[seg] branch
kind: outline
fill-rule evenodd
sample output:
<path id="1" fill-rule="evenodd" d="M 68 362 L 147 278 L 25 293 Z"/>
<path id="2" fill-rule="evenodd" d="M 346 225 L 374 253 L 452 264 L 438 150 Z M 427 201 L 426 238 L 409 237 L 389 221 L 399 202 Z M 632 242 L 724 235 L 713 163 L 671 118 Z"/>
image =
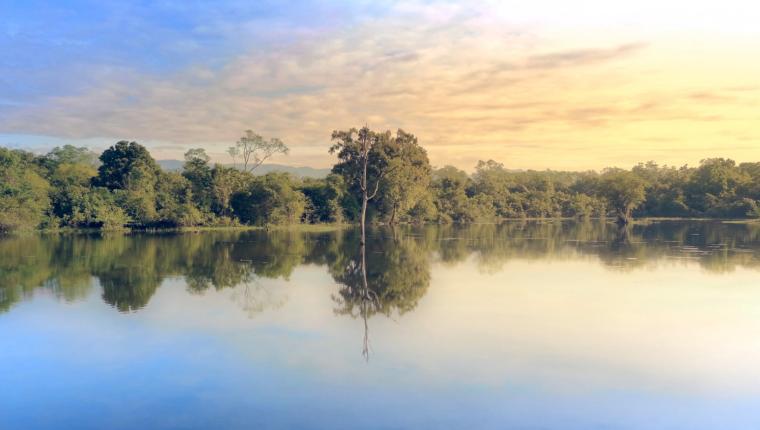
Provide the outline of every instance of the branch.
<path id="1" fill-rule="evenodd" d="M 252 164 L 251 171 L 253 171 L 254 170 L 261 165 L 265 161 L 269 158 L 270 158 L 271 154 L 270 155 L 266 155 L 260 159 L 257 159 L 253 165 Z"/>
<path id="2" fill-rule="evenodd" d="M 251 153 L 248 149 L 244 147 L 242 152 L 243 160 L 243 169 L 244 171 L 248 171 L 248 166 L 251 154 Z"/>
<path id="3" fill-rule="evenodd" d="M 379 189 L 379 185 L 381 181 L 382 177 L 382 176 L 377 179 L 373 193 L 369 196 L 368 197 L 368 201 L 373 199 L 377 194 Z"/>
<path id="4" fill-rule="evenodd" d="M 380 183 L 385 176 L 395 170 L 398 166 L 396 165 L 384 171 L 379 175 L 375 185 L 375 187 L 374 191 L 371 196 L 368 197 L 368 201 L 372 199 L 377 195 L 379 188 Z"/>

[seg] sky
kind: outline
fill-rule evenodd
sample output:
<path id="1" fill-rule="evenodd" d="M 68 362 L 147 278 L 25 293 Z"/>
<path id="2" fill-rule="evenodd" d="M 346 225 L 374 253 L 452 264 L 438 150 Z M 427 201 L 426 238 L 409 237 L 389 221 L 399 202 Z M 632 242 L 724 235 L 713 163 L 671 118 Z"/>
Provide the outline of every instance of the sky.
<path id="1" fill-rule="evenodd" d="M 241 0 L 75 1 L 0 0 L 0 145 L 42 152 L 61 144 L 85 145 L 99 151 L 119 140 L 135 140 L 147 146 L 157 159 L 181 159 L 187 148 L 204 147 L 215 161 L 228 162 L 225 152 L 247 129 L 283 140 L 292 150 L 272 161 L 297 166 L 328 167 L 335 161 L 328 151 L 332 130 L 367 125 L 375 129 L 403 129 L 418 136 L 434 166 L 453 165 L 471 172 L 478 160 L 495 159 L 509 168 L 581 170 L 631 166 L 650 159 L 667 165 L 697 165 L 701 159 L 720 156 L 742 161 L 760 161 L 760 24 L 760 5 L 748 0 L 611 2 L 607 0 L 458 1 Z"/>

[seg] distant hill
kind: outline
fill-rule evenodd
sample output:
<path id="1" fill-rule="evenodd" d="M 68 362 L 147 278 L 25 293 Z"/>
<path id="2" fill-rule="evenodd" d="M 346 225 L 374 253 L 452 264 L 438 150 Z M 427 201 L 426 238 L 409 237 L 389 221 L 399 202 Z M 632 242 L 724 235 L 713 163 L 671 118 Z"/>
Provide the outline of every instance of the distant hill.
<path id="1" fill-rule="evenodd" d="M 295 176 L 305 178 L 324 178 L 330 173 L 330 169 L 325 168 L 323 169 L 308 167 L 297 167 L 274 164 L 263 164 L 254 170 L 255 175 L 261 175 L 273 172 L 282 172 L 289 173 Z M 177 171 L 181 170 L 184 162 L 180 160 L 157 160 L 157 162 L 161 168 L 167 171 Z M 232 166 L 228 164 L 225 164 L 225 166 Z"/>
<path id="2" fill-rule="evenodd" d="M 263 164 L 254 170 L 254 174 L 261 175 L 272 172 L 284 172 L 292 174 L 292 175 L 304 178 L 325 178 L 332 170 L 328 168 L 322 168 L 322 169 L 303 166 L 304 167 L 297 167 L 274 164 Z"/>
<path id="3" fill-rule="evenodd" d="M 163 170 L 168 171 L 178 171 L 182 169 L 184 162 L 179 160 L 155 160 Z"/>

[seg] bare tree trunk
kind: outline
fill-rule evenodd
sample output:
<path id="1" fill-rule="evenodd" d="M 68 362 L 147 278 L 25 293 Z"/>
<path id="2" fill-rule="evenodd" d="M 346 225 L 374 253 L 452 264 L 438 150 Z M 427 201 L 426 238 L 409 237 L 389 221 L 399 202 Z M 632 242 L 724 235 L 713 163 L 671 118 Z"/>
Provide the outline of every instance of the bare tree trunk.
<path id="1" fill-rule="evenodd" d="M 618 226 L 617 232 L 616 245 L 626 245 L 630 243 L 630 226 L 622 224 Z"/>
<path id="2" fill-rule="evenodd" d="M 361 181 L 362 197 L 361 222 L 361 245 L 363 248 L 365 243 L 366 213 L 369 197 L 368 193 L 367 174 L 369 147 L 368 137 L 369 137 L 366 133 L 362 141 L 362 160 L 363 168 Z"/>
<path id="3" fill-rule="evenodd" d="M 362 308 L 363 308 L 362 312 L 364 324 L 364 333 L 362 353 L 364 358 L 368 363 L 370 354 L 369 347 L 369 332 L 367 310 L 367 304 L 363 302 Z"/>
<path id="4" fill-rule="evenodd" d="M 372 298 L 371 297 L 367 279 L 366 260 L 366 252 L 364 232 L 362 234 L 362 239 L 360 247 L 362 278 L 362 289 L 361 310 L 364 323 L 364 333 L 362 354 L 367 362 L 369 359 L 369 339 L 368 316 L 368 308 L 371 303 Z"/>
<path id="5" fill-rule="evenodd" d="M 625 225 L 629 224 L 631 217 L 630 210 L 618 210 L 617 223 L 620 225 Z"/>
<path id="6" fill-rule="evenodd" d="M 391 225 L 394 225 L 396 221 L 397 208 L 397 204 L 394 203 L 392 210 L 391 217 L 389 221 L 390 226 Z"/>
<path id="7" fill-rule="evenodd" d="M 362 235 L 360 243 L 360 247 L 362 272 L 362 296 L 361 303 L 362 319 L 364 319 L 364 341 L 362 347 L 362 354 L 365 360 L 369 362 L 369 324 L 367 324 L 367 316 L 372 297 L 369 288 L 369 284 L 367 281 L 367 250 L 366 246 L 367 240 L 367 233 L 366 229 L 367 221 L 367 204 L 370 198 L 369 193 L 369 186 L 367 183 L 367 165 L 369 162 L 369 131 L 364 136 L 362 143 L 362 176 L 361 180 L 362 196 L 362 213 L 361 217 L 362 227 Z M 377 188 L 374 192 L 377 193 Z"/>
<path id="8" fill-rule="evenodd" d="M 366 221 L 366 212 L 368 204 L 368 199 L 365 191 L 362 202 L 361 217 L 361 239 L 360 243 L 363 249 L 366 242 L 366 233 L 365 229 Z"/>
<path id="9" fill-rule="evenodd" d="M 394 227 L 396 226 L 392 224 L 388 227 L 390 227 L 394 241 L 398 241 L 399 239 L 399 231 Z"/>

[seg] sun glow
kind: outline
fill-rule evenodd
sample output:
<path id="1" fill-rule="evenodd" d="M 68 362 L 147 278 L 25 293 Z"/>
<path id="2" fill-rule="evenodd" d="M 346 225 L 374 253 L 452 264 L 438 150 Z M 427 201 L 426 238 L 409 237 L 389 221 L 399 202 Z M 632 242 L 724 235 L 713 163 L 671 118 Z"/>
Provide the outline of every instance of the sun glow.
<path id="1" fill-rule="evenodd" d="M 144 142 L 158 158 L 178 158 L 190 147 L 205 147 L 216 161 L 227 161 L 225 151 L 245 128 L 280 137 L 293 149 L 290 156 L 277 162 L 324 167 L 333 163 L 326 150 L 331 130 L 367 124 L 375 128 L 403 128 L 419 136 L 434 165 L 452 164 L 470 171 L 479 159 L 497 159 L 512 168 L 597 169 L 612 165 L 624 167 L 650 159 L 669 164 L 695 164 L 707 157 L 723 156 L 745 161 L 760 159 L 760 119 L 758 112 L 760 62 L 753 54 L 760 49 L 760 29 L 754 21 L 760 6 L 744 1 L 639 2 L 623 4 L 601 1 L 558 2 L 543 0 L 535 2 L 391 2 L 373 6 L 351 2 L 334 5 L 310 1 L 297 13 L 275 8 L 267 20 L 258 16 L 215 16 L 213 25 L 195 16 L 185 18 L 194 25 L 139 23 L 163 57 L 131 52 L 127 46 L 100 55 L 85 55 L 98 46 L 94 39 L 77 38 L 74 29 L 53 30 L 40 55 L 52 57 L 56 45 L 75 53 L 55 64 L 55 75 L 22 56 L 19 64 L 7 76 L 20 84 L 0 101 L 0 137 L 8 144 L 38 146 L 51 142 L 86 142 L 105 147 L 122 138 Z M 5 38 L 23 49 L 37 21 L 6 30 Z M 46 93 L 40 89 L 55 84 L 65 89 Z M 38 88 L 33 97 L 24 97 L 24 88 Z M 304 20 L 310 12 L 323 20 Z M 177 61 L 155 64 L 161 58 L 173 58 Z"/>

